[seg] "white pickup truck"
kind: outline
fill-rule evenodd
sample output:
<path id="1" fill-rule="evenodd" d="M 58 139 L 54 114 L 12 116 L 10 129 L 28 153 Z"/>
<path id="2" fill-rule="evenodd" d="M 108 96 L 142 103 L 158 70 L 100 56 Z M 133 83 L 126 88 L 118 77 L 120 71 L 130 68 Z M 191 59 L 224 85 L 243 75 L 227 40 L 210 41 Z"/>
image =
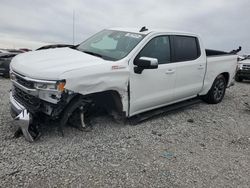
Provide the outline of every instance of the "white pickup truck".
<path id="1" fill-rule="evenodd" d="M 12 60 L 10 68 L 10 75 L 13 87 L 10 93 L 11 111 L 12 116 L 17 119 L 23 133 L 27 140 L 33 141 L 38 134 L 37 127 L 39 122 L 44 119 L 58 122 L 61 127 L 68 123 L 86 129 L 88 118 L 95 109 L 104 109 L 112 114 L 116 114 L 125 119 L 147 111 L 193 98 L 200 97 L 209 103 L 218 103 L 223 99 L 226 88 L 233 84 L 237 63 L 237 56 L 205 49 L 199 36 L 191 33 L 154 30 L 149 30 L 144 27 L 140 29 L 113 28 L 101 31 L 75 47 L 43 50 L 20 54 Z"/>

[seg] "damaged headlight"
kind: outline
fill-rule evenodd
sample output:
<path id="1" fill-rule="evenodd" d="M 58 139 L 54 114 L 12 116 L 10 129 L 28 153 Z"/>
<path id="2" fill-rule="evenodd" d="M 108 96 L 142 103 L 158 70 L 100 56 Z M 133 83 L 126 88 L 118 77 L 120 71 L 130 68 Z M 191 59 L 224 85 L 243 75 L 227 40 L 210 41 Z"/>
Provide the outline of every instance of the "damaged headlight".
<path id="1" fill-rule="evenodd" d="M 36 89 L 43 90 L 47 90 L 56 91 L 63 92 L 64 90 L 65 85 L 66 83 L 64 79 L 63 81 L 53 82 L 55 83 L 51 82 L 53 83 L 49 82 L 41 82 L 41 83 L 39 82 L 35 83 L 34 86 Z"/>
<path id="2" fill-rule="evenodd" d="M 57 86 L 57 90 L 61 92 L 63 92 L 65 89 L 66 81 L 64 80 L 56 83 L 58 84 L 55 86 Z"/>

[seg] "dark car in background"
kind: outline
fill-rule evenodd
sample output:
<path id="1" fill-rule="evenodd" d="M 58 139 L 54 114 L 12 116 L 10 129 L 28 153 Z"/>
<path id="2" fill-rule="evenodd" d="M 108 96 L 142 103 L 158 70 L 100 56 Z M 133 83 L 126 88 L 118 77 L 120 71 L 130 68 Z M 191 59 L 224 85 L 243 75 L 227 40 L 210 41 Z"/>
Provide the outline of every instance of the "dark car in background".
<path id="1" fill-rule="evenodd" d="M 41 47 L 35 50 L 43 50 L 57 48 L 72 47 L 74 47 L 74 45 L 68 44 L 53 44 L 49 45 L 46 45 Z"/>
<path id="2" fill-rule="evenodd" d="M 0 49 L 0 76 L 6 77 L 7 78 L 9 77 L 9 73 L 10 69 L 9 70 L 10 63 L 12 59 L 12 58 L 21 53 L 27 52 L 32 50 L 28 49 L 29 48 L 22 48 L 20 49 Z"/>
<path id="3" fill-rule="evenodd" d="M 20 54 L 20 52 L 16 53 L 18 52 L 10 52 L 6 53 L 0 53 L 0 76 L 2 76 L 8 78 L 9 76 L 9 70 L 10 72 L 9 66 L 12 59 L 14 57 L 19 54 Z"/>

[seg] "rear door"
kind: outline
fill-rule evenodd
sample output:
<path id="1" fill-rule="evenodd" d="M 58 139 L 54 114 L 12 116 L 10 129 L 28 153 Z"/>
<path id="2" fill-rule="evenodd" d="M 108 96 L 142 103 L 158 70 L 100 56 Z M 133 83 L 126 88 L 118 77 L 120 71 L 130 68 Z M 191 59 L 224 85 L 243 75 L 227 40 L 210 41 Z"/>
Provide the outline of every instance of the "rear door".
<path id="1" fill-rule="evenodd" d="M 189 36 L 171 36 L 171 41 L 173 52 L 173 64 L 175 64 L 176 76 L 176 80 L 174 88 L 174 100 L 177 101 L 182 100 L 196 96 L 201 90 L 203 86 L 203 81 L 206 69 L 206 58 L 203 54 L 202 56 L 201 53 L 199 41 L 197 37 Z"/>

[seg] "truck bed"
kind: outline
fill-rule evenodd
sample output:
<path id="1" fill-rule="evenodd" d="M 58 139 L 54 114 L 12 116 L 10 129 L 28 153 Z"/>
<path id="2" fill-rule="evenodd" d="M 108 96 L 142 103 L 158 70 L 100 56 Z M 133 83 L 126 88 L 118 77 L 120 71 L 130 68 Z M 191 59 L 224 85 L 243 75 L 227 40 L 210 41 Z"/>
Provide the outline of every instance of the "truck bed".
<path id="1" fill-rule="evenodd" d="M 206 55 L 206 56 L 210 56 L 225 55 L 229 55 L 229 53 L 227 52 L 215 50 L 209 49 L 205 49 Z"/>

